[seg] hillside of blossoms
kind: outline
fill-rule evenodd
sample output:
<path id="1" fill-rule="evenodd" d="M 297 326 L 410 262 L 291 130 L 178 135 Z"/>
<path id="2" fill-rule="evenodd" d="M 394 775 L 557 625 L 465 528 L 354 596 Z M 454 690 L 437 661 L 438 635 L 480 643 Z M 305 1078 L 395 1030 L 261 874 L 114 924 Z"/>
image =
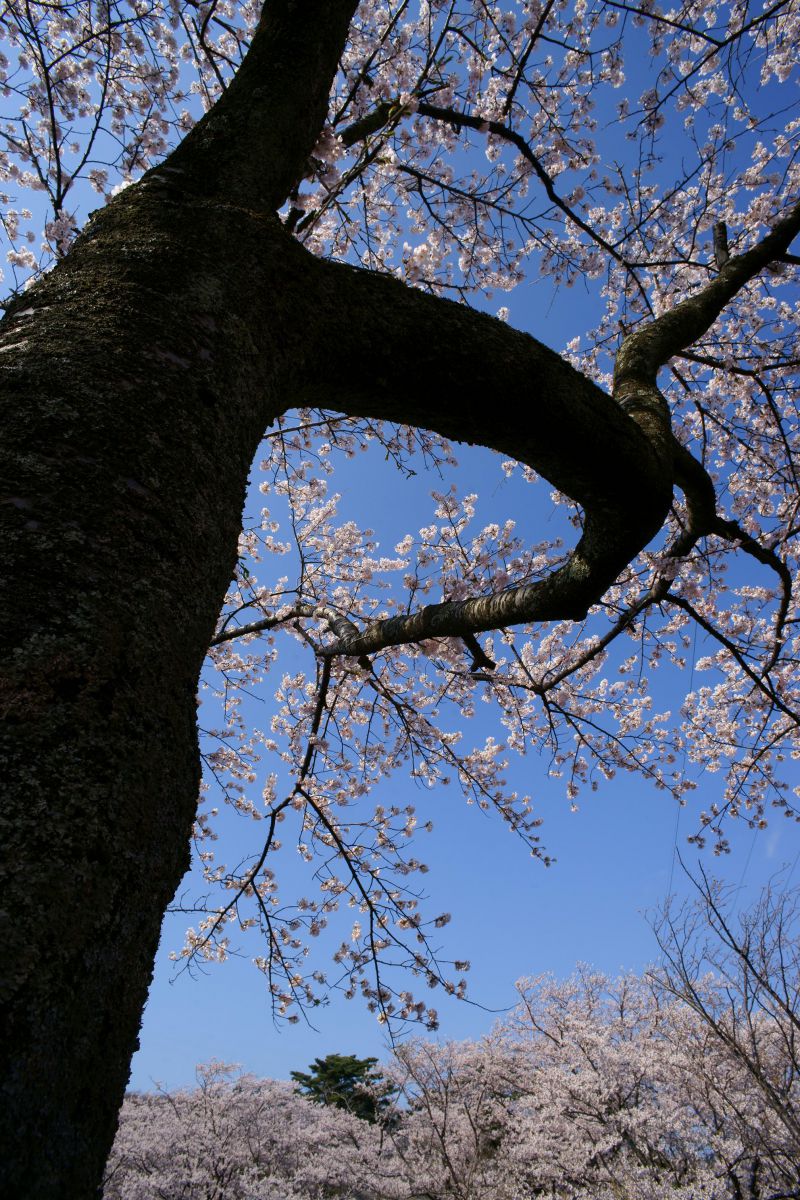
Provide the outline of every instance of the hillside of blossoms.
<path id="1" fill-rule="evenodd" d="M 122 1109 L 119 1131 L 106 1171 L 105 1200 L 172 1200 L 178 1197 L 265 1200 L 406 1200 L 410 1197 L 509 1200 L 546 1196 L 560 1200 L 787 1200 L 800 1190 L 800 1103 L 797 1038 L 800 1009 L 797 894 L 768 890 L 740 920 L 731 913 L 731 896 L 704 876 L 692 904 L 664 909 L 655 925 L 662 963 L 644 974 L 610 978 L 584 966 L 561 983 L 548 976 L 519 980 L 516 1005 L 479 1041 L 406 1040 L 368 1078 L 375 1107 L 356 1106 L 352 1090 L 332 1100 L 309 1099 L 288 1082 L 258 1079 L 215 1061 L 199 1068 L 196 1089 L 130 1094 Z"/>

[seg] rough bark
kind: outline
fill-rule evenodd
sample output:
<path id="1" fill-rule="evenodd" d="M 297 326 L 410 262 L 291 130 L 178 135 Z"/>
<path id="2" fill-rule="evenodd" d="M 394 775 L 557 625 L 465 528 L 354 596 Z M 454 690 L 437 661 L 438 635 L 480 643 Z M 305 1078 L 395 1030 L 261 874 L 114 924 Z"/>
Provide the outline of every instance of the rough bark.
<path id="1" fill-rule="evenodd" d="M 200 663 L 232 570 L 248 468 L 264 426 L 292 396 L 298 337 L 281 318 L 292 301 L 266 302 L 280 287 L 257 220 L 232 211 L 223 215 L 229 238 L 223 265 L 212 235 L 221 215 L 213 207 L 171 202 L 165 190 L 147 185 L 105 215 L 94 233 L 31 295 L 3 333 L 4 475 L 11 486 L 4 502 L 2 706 L 4 964 L 3 1121 L 10 1149 L 1 1160 L 8 1196 L 91 1196 L 113 1132 L 149 982 L 162 914 L 188 864 L 188 839 L 199 785 L 194 700 Z M 250 322 L 262 325 L 256 352 Z"/>
<path id="2" fill-rule="evenodd" d="M 2 636 L 0 699 L 2 718 L 3 973 L 0 1192 L 18 1199 L 95 1196 L 129 1072 L 164 910 L 188 864 L 188 842 L 199 782 L 194 696 L 199 669 L 233 565 L 248 469 L 263 429 L 296 395 L 305 336 L 281 232 L 269 210 L 300 173 L 324 118 L 329 85 L 354 4 L 297 4 L 272 3 L 254 57 L 237 90 L 168 163 L 97 215 L 66 260 L 13 306 L 0 330 L 3 447 Z M 261 77 L 273 120 L 260 173 L 246 167 L 264 115 L 252 97 Z M 315 40 L 305 22 L 318 9 Z"/>
<path id="3" fill-rule="evenodd" d="M 665 447 L 539 342 L 458 306 L 410 291 L 397 282 L 315 260 L 290 239 L 272 213 L 301 173 L 324 117 L 329 86 L 354 0 L 271 0 L 245 65 L 224 99 L 163 165 L 96 215 L 66 260 L 14 305 L 0 327 L 0 396 L 3 444 L 1 642 L 3 945 L 0 1192 L 18 1198 L 94 1197 L 113 1134 L 151 976 L 161 917 L 185 870 L 199 775 L 194 709 L 198 673 L 233 566 L 248 470 L 262 433 L 278 413 L 302 400 L 415 423 L 516 455 L 587 506 L 587 530 L 560 591 L 554 584 L 541 615 L 578 615 L 659 526 L 670 498 L 671 466 Z"/>

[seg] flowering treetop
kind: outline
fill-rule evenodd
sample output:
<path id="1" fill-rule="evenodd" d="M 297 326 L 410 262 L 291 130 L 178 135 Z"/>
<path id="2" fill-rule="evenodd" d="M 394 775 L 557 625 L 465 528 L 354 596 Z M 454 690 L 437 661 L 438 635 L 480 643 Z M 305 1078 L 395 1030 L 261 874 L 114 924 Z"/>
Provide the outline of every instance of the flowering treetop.
<path id="1" fill-rule="evenodd" d="M 611 1200 L 621 1196 L 663 1200 L 786 1198 L 797 1193 L 799 1152 L 796 1024 L 798 1015 L 797 892 L 776 895 L 768 889 L 737 925 L 724 892 L 704 877 L 694 905 L 662 911 L 658 938 L 666 959 L 662 969 L 612 980 L 585 966 L 561 983 L 545 976 L 517 982 L 517 1004 L 480 1042 L 436 1042 L 416 1037 L 397 1047 L 375 1081 L 372 1108 L 359 1109 L 314 1089 L 314 1105 L 284 1083 L 236 1076 L 217 1062 L 199 1070 L 197 1090 L 127 1096 L 107 1172 L 105 1198 L 171 1195 L 190 1178 L 195 1187 L 228 1197 L 317 1197 L 329 1189 L 389 1200 L 421 1195 L 472 1200 L 508 1200 L 543 1193 L 564 1200 Z M 359 1060 L 335 1055 L 316 1066 L 350 1064 Z M 392 1105 L 385 1105 L 387 1087 L 395 1094 Z"/>
<path id="2" fill-rule="evenodd" d="M 724 816 L 762 824 L 771 805 L 796 817 L 791 765 L 798 757 L 797 592 L 797 259 L 790 248 L 800 225 L 796 51 L 800 6 L 793 0 L 761 5 L 555 0 L 509 3 L 371 0 L 357 8 L 320 138 L 278 218 L 306 249 L 468 304 L 535 274 L 557 290 L 584 282 L 595 316 L 564 351 L 577 371 L 610 394 L 650 443 L 655 499 L 609 470 L 604 495 L 585 479 L 605 445 L 580 446 L 565 428 L 562 464 L 507 456 L 500 469 L 531 487 L 553 485 L 579 544 L 524 538 L 508 516 L 481 526 L 471 488 L 438 490 L 432 519 L 384 554 L 368 525 L 343 517 L 329 484 L 336 462 L 373 443 L 403 471 L 455 463 L 447 433 L 349 416 L 299 395 L 299 411 L 270 430 L 260 458 L 267 507 L 243 531 L 240 565 L 214 640 L 207 686 L 223 699 L 204 757 L 226 803 L 262 823 L 258 851 L 235 868 L 214 857 L 215 802 L 197 818 L 197 845 L 208 881 L 223 888 L 189 936 L 186 954 L 225 957 L 230 927 L 260 926 L 269 943 L 260 958 L 281 1012 L 338 981 L 348 995 L 361 990 L 380 1018 L 437 1015 L 385 976 L 393 962 L 459 993 L 465 988 L 430 957 L 428 935 L 447 915 L 423 921 L 413 880 L 424 865 L 411 852 L 416 810 L 383 802 L 378 784 L 399 769 L 432 786 L 451 778 L 472 802 L 495 809 L 542 859 L 536 801 L 507 787 L 508 756 L 533 744 L 547 747 L 569 798 L 622 770 L 638 772 L 684 804 L 695 783 L 691 764 L 719 772 L 719 792 L 699 821 L 725 849 Z M 0 179 L 8 284 L 15 294 L 68 250 L 94 191 L 102 201 L 153 168 L 231 84 L 259 25 L 260 6 L 248 3 L 13 3 L 0 13 L 5 116 L 0 124 Z M 335 949 L 336 977 L 308 965 L 308 945 L 344 902 L 354 909 L 352 925 Z M 282 895 L 277 867 L 282 841 L 315 866 L 319 890 L 291 901 Z M 696 656 L 681 712 L 661 710 L 653 676 L 661 662 L 683 666 Z M 252 728 L 242 699 L 271 673 L 277 706 L 268 729 Z M 469 720 L 479 702 L 496 714 L 497 733 L 470 747 Z"/>

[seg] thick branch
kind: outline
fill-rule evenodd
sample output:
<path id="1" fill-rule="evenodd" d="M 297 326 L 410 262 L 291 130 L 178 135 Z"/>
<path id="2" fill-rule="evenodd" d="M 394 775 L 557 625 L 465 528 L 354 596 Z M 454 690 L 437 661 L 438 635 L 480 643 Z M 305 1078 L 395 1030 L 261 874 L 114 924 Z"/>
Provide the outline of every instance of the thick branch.
<path id="1" fill-rule="evenodd" d="M 327 114 L 330 88 L 358 0 L 270 0 L 265 5 L 250 49 L 226 91 L 163 165 L 151 173 L 190 189 L 194 196 L 219 196 L 247 207 L 276 211 L 302 176 Z"/>
<path id="2" fill-rule="evenodd" d="M 326 263 L 325 306 L 330 314 L 347 314 L 346 325 L 335 316 L 335 350 L 325 362 L 322 398 L 350 413 L 399 420 L 506 452 L 537 470 L 586 509 L 584 535 L 563 566 L 543 580 L 485 596 L 428 606 L 413 614 L 372 623 L 359 637 L 342 637 L 329 652 L 364 655 L 390 646 L 432 637 L 466 636 L 514 623 L 581 618 L 661 526 L 676 475 L 689 500 L 692 538 L 720 529 L 711 480 L 672 436 L 668 408 L 656 385 L 657 370 L 672 355 L 702 335 L 745 282 L 786 251 L 800 227 L 800 203 L 755 248 L 729 260 L 712 284 L 627 338 L 618 357 L 615 392 L 624 413 L 607 396 L 540 343 L 482 315 L 399 285 L 392 279 Z"/>
<path id="3" fill-rule="evenodd" d="M 375 623 L 359 637 L 339 638 L 332 653 L 363 654 L 391 645 L 432 637 L 466 635 L 512 623 L 583 617 L 633 557 L 658 532 L 669 508 L 672 483 L 672 436 L 665 421 L 661 430 L 644 432 L 613 400 L 543 344 L 485 315 L 407 287 L 389 277 L 316 260 L 318 308 L 326 314 L 327 327 L 305 395 L 307 402 L 337 407 L 350 414 L 393 420 L 434 430 L 454 439 L 490 447 L 528 464 L 585 508 L 584 534 L 568 561 L 548 579 L 478 598 L 432 606 L 412 615 Z"/>
<path id="4" fill-rule="evenodd" d="M 637 329 L 627 337 L 617 356 L 614 392 L 620 400 L 643 389 L 655 388 L 658 370 L 673 356 L 691 345 L 704 335 L 730 301 L 746 284 L 771 263 L 782 258 L 800 230 L 800 200 L 789 211 L 757 245 L 740 255 L 729 257 L 713 280 L 699 291 L 649 323 Z"/>

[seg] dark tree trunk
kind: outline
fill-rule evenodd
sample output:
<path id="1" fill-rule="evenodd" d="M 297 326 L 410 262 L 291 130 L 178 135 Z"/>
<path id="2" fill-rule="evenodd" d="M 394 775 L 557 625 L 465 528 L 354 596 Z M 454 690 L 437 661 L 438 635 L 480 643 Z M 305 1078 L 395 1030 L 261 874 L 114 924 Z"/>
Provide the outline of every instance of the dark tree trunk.
<path id="1" fill-rule="evenodd" d="M 300 174 L 323 120 L 329 86 L 354 2 L 272 0 L 246 63 L 225 98 L 167 162 L 97 215 L 66 259 L 13 306 L 0 328 L 3 541 L 0 574 L 2 758 L 3 979 L 0 1078 L 0 1193 L 19 1200 L 96 1196 L 134 1052 L 164 910 L 185 872 L 198 787 L 195 693 L 199 671 L 234 564 L 247 474 L 259 440 L 276 414 L 305 399 L 421 424 L 524 457 L 584 502 L 597 499 L 593 553 L 608 581 L 660 524 L 670 493 L 665 455 L 605 396 L 536 342 L 489 319 L 382 279 L 314 260 L 284 234 L 273 213 Z M 596 597 L 585 582 L 562 603 L 563 613 L 577 613 Z M 420 355 L 420 330 L 436 325 L 435 353 Z"/>
<path id="2" fill-rule="evenodd" d="M 291 400 L 300 348 L 285 315 L 292 302 L 265 247 L 264 220 L 226 214 L 227 244 L 213 236 L 219 215 L 171 202 L 168 191 L 151 184 L 108 211 L 64 264 L 31 293 L 4 326 L 3 416 L 9 496 L 4 497 L 2 706 L 3 714 L 4 980 L 12 995 L 5 1014 L 2 1118 L 11 1122 L 0 1171 L 11 1171 L 7 1196 L 89 1196 L 110 1143 L 150 978 L 162 914 L 188 864 L 188 840 L 199 787 L 194 704 L 198 673 L 233 566 L 248 470 L 264 426 Z"/>
<path id="3" fill-rule="evenodd" d="M 296 395 L 305 336 L 273 209 L 300 173 L 324 119 L 329 87 L 354 4 L 279 0 L 268 7 L 254 54 L 225 98 L 168 162 L 97 215 L 66 260 L 14 305 L 0 328 L 3 504 L 0 688 L 2 717 L 3 991 L 0 1087 L 0 1195 L 41 1200 L 96 1196 L 136 1045 L 163 913 L 185 870 L 199 778 L 195 712 L 197 676 L 233 566 L 248 470 L 263 429 Z"/>

